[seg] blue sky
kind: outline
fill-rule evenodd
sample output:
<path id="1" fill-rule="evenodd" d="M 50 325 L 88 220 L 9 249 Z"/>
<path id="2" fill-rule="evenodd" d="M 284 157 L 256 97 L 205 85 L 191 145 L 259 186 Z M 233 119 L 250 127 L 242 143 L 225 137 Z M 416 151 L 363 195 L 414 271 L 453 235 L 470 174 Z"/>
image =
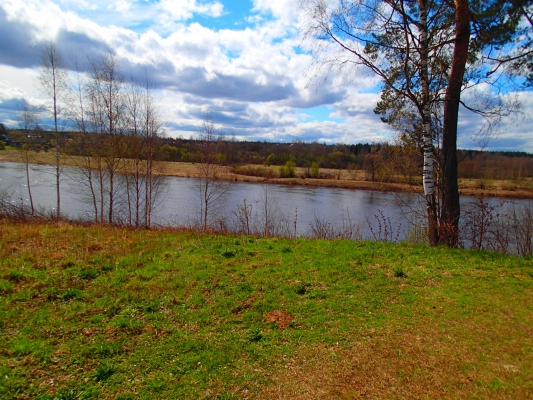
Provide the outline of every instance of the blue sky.
<path id="1" fill-rule="evenodd" d="M 23 98 L 35 107 L 46 107 L 49 103 L 37 89 L 36 77 L 38 72 L 40 47 L 47 41 L 54 40 L 66 59 L 97 57 L 109 48 L 114 49 L 125 77 L 140 75 L 147 71 L 157 88 L 158 104 L 169 137 L 197 135 L 203 117 L 209 112 L 222 133 L 242 140 L 303 141 L 317 141 L 327 143 L 351 143 L 384 141 L 394 136 L 373 112 L 378 97 L 375 79 L 367 74 L 355 73 L 349 83 L 334 76 L 315 76 L 308 70 L 312 60 L 298 35 L 299 15 L 298 0 L 137 0 L 0 0 L 0 121 L 14 128 L 17 124 L 17 106 Z M 530 129 L 531 93 L 515 93 L 523 104 L 524 116 L 507 118 L 501 123 L 498 135 L 488 142 L 491 149 L 533 152 L 533 136 Z M 464 148 L 475 148 L 479 146 L 475 138 L 483 124 L 482 119 L 462 112 L 459 133 L 458 146 Z"/>

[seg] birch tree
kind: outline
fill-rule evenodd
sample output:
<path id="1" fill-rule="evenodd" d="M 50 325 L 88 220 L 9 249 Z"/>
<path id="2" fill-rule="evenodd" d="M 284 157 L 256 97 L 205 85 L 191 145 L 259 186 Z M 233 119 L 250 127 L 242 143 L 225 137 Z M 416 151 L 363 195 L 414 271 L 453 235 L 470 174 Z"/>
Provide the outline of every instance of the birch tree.
<path id="1" fill-rule="evenodd" d="M 98 58 L 89 60 L 90 70 L 83 74 L 78 63 L 74 63 L 76 72 L 69 98 L 69 115 L 78 130 L 71 145 L 76 156 L 72 160 L 78 167 L 80 183 L 89 188 L 89 194 L 84 196 L 92 204 L 95 221 L 113 223 L 119 222 L 139 227 L 147 227 L 151 225 L 151 218 L 159 194 L 162 188 L 159 159 L 160 138 L 163 133 L 162 124 L 148 75 L 145 74 L 144 83 L 134 82 L 125 83 L 120 70 L 120 66 L 112 51 Z M 121 212 L 121 217 L 117 217 L 117 212 Z"/>
<path id="2" fill-rule="evenodd" d="M 501 102 L 495 102 L 490 110 L 466 105 L 460 96 L 464 91 L 480 82 L 491 83 L 486 74 L 486 53 L 499 45 L 508 44 L 518 35 L 516 28 L 520 20 L 509 16 L 515 7 L 511 1 L 496 0 L 485 2 L 458 0 L 453 2 L 437 0 L 361 0 L 351 1 L 301 0 L 304 17 L 303 34 L 310 41 L 317 73 L 350 73 L 353 67 L 363 68 L 380 78 L 382 99 L 375 110 L 383 115 L 384 121 L 405 130 L 406 123 L 413 123 L 411 135 L 422 132 L 416 139 L 424 153 L 423 183 L 428 212 L 428 235 L 430 244 L 445 243 L 451 246 L 458 245 L 458 228 L 460 212 L 457 178 L 457 130 L 460 105 L 485 117 L 500 117 L 504 106 Z M 435 183 L 434 160 L 438 161 L 441 172 L 439 182 Z M 440 188 L 440 205 L 435 202 L 435 187 Z M 440 143 L 440 149 L 435 148 L 435 143 Z"/>
<path id="3" fill-rule="evenodd" d="M 128 159 L 124 159 L 125 169 L 128 173 L 126 176 L 128 212 L 130 223 L 137 227 L 143 226 L 149 227 L 151 223 L 151 216 L 158 196 L 160 192 L 162 178 L 158 175 L 160 138 L 163 132 L 161 119 L 157 110 L 154 97 L 148 77 L 144 76 L 146 81 L 142 84 L 132 81 L 128 86 L 125 95 L 125 113 L 128 136 L 127 141 L 127 153 Z"/>
<path id="4" fill-rule="evenodd" d="M 55 163 L 56 192 L 57 202 L 56 217 L 60 219 L 61 211 L 61 193 L 60 189 L 61 167 L 60 156 L 61 146 L 61 142 L 59 126 L 60 112 L 61 114 L 60 101 L 68 86 L 68 74 L 66 70 L 64 60 L 55 43 L 56 42 L 49 42 L 41 48 L 41 66 L 38 77 L 38 83 L 41 90 L 52 102 L 52 114 L 54 122 L 55 152 Z"/>
<path id="5" fill-rule="evenodd" d="M 124 80 L 115 54 L 111 51 L 95 60 L 90 60 L 91 65 L 90 78 L 86 89 L 88 98 L 88 113 L 91 133 L 98 135 L 97 156 L 99 179 L 100 198 L 101 206 L 100 215 L 104 213 L 104 194 L 107 199 L 107 221 L 113 224 L 116 197 L 117 191 L 116 180 L 124 153 L 125 143 L 123 135 L 125 131 L 125 108 L 123 92 Z"/>

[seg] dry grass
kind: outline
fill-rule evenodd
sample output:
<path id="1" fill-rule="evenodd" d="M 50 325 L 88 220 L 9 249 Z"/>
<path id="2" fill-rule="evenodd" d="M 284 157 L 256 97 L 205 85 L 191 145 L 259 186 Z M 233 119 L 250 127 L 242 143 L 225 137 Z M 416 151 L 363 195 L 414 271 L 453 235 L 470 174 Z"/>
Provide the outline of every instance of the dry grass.
<path id="1" fill-rule="evenodd" d="M 261 399 L 354 399 L 361 398 L 384 399 L 442 399 L 449 398 L 526 399 L 533 395 L 533 384 L 530 379 L 533 359 L 522 343 L 517 348 L 505 341 L 509 332 L 498 328 L 488 332 L 485 326 L 471 324 L 467 339 L 463 335 L 464 323 L 460 323 L 455 327 L 442 327 L 434 321 L 418 320 L 412 329 L 387 329 L 373 331 L 349 344 L 345 343 L 327 347 L 320 345 L 302 348 L 297 357 L 292 358 L 270 378 L 274 382 L 270 387 L 261 389 Z M 481 338 L 492 337 L 491 354 L 482 354 L 483 349 L 478 346 L 472 335 Z M 523 327 L 523 333 L 531 335 L 533 328 Z M 484 358 L 483 366 L 479 365 L 479 358 Z"/>
<path id="2" fill-rule="evenodd" d="M 322 173 L 328 176 L 335 176 L 339 178 L 320 179 L 300 178 L 305 175 L 306 169 L 302 168 L 296 168 L 296 178 L 274 178 L 266 179 L 262 177 L 241 175 L 233 173 L 230 167 L 223 167 L 219 179 L 238 182 L 266 182 L 274 184 L 284 184 L 317 187 L 327 187 L 398 192 L 422 192 L 422 186 L 413 186 L 403 183 L 401 177 L 392 177 L 390 182 L 371 182 L 364 171 L 354 171 L 327 169 L 321 169 Z M 525 178 L 518 180 L 504 180 L 500 181 L 472 179 L 459 179 L 459 186 L 460 194 L 472 196 L 499 197 L 520 199 L 533 198 L 533 178 Z M 177 162 L 164 162 L 161 166 L 161 174 L 168 176 L 187 177 L 192 178 L 199 177 L 198 167 L 193 163 Z M 39 152 L 34 155 L 32 163 L 55 165 L 55 160 L 53 152 Z M 0 151 L 0 161 L 21 162 L 20 156 L 16 150 Z M 76 157 L 65 157 L 62 162 L 67 166 L 76 166 Z M 254 164 L 249 167 L 256 167 Z"/>

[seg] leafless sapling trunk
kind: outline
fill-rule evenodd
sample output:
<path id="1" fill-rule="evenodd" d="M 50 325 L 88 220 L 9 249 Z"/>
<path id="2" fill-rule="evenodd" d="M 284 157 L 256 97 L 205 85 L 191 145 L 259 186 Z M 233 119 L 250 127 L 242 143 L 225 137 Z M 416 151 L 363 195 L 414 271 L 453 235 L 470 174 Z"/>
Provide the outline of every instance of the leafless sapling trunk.
<path id="1" fill-rule="evenodd" d="M 30 205 L 32 215 L 35 215 L 35 210 L 31 186 L 30 166 L 32 160 L 32 156 L 36 148 L 34 141 L 39 125 L 39 119 L 36 110 L 30 106 L 26 100 L 23 100 L 19 107 L 18 116 L 19 127 L 21 131 L 17 138 L 20 143 L 19 149 L 21 158 L 25 166 L 25 171 L 28 194 L 28 198 Z"/>
<path id="2" fill-rule="evenodd" d="M 200 200 L 200 224 L 204 230 L 207 230 L 211 218 L 218 210 L 219 206 L 229 187 L 229 182 L 219 180 L 224 168 L 218 163 L 217 156 L 221 140 L 213 120 L 207 115 L 201 126 L 200 139 L 199 161 L 196 165 L 199 172 L 198 189 Z"/>
<path id="3" fill-rule="evenodd" d="M 41 90 L 52 102 L 52 112 L 54 123 L 54 134 L 55 138 L 54 142 L 56 166 L 55 164 L 56 190 L 57 204 L 56 217 L 60 219 L 61 211 L 61 193 L 60 189 L 61 167 L 60 155 L 62 143 L 58 124 L 61 110 L 60 105 L 60 101 L 66 90 L 68 85 L 67 81 L 68 75 L 65 68 L 65 64 L 62 56 L 54 42 L 48 42 L 41 50 L 41 66 L 38 77 L 38 83 Z"/>
<path id="4" fill-rule="evenodd" d="M 67 102 L 68 106 L 67 111 L 69 120 L 72 121 L 77 132 L 74 136 L 69 151 L 76 166 L 83 176 L 87 178 L 86 180 L 77 180 L 83 185 L 87 185 L 91 194 L 91 203 L 93 207 L 93 212 L 95 217 L 95 221 L 98 221 L 98 210 L 95 192 L 92 182 L 92 170 L 84 166 L 87 156 L 89 159 L 88 163 L 90 164 L 90 156 L 87 155 L 88 151 L 88 147 L 85 143 L 88 132 L 88 123 L 85 116 L 84 95 L 84 87 L 85 85 L 77 58 L 74 61 L 75 72 L 74 79 L 67 92 Z"/>

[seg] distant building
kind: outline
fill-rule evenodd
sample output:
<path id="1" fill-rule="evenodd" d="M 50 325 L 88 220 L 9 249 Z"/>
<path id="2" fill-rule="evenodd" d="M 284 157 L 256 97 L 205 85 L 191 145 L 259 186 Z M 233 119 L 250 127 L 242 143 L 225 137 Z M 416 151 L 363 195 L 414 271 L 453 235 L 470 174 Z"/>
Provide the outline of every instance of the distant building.
<path id="1" fill-rule="evenodd" d="M 4 134 L 0 134 L 0 141 L 4 142 L 5 144 L 9 146 L 13 146 L 14 145 L 12 141 L 5 135 Z"/>

